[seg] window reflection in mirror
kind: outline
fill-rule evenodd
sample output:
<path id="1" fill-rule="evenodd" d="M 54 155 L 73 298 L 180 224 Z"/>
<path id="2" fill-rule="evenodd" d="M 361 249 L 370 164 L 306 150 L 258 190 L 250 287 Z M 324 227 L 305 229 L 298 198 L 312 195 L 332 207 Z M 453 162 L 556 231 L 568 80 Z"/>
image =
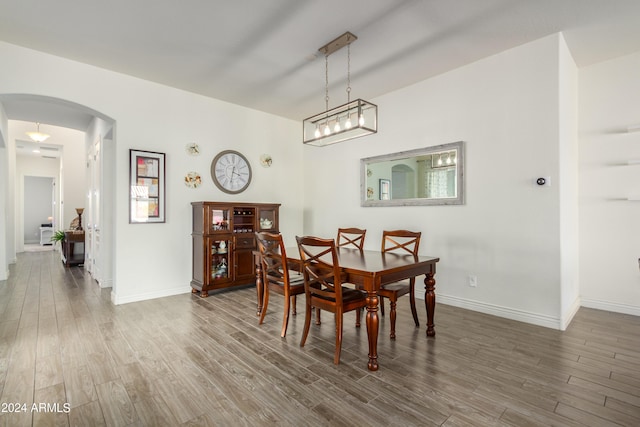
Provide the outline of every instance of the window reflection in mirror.
<path id="1" fill-rule="evenodd" d="M 361 206 L 441 205 L 458 204 L 464 204 L 464 184 L 463 180 L 464 162 L 464 146 L 463 141 L 452 143 L 361 159 L 360 171 L 361 175 Z"/>

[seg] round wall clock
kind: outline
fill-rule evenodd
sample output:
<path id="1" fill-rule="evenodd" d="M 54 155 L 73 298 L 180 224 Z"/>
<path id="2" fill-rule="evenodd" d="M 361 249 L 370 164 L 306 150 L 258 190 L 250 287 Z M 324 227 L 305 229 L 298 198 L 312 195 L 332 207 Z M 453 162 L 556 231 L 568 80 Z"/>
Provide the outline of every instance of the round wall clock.
<path id="1" fill-rule="evenodd" d="M 238 152 L 233 150 L 226 150 L 219 153 L 213 160 L 211 166 L 211 174 L 214 184 L 222 191 L 231 194 L 236 194 L 242 192 L 249 186 L 252 176 L 251 166 L 245 156 Z"/>

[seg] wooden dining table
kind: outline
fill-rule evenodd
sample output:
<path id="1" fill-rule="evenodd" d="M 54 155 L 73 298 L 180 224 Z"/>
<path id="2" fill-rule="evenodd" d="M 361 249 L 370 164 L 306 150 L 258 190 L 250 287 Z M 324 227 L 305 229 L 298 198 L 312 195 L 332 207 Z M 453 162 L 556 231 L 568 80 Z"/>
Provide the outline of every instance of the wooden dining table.
<path id="1" fill-rule="evenodd" d="M 369 346 L 369 354 L 368 369 L 372 371 L 378 370 L 377 342 L 378 338 L 379 322 L 378 313 L 379 299 L 377 293 L 382 285 L 424 275 L 425 293 L 425 304 L 427 316 L 427 323 L 426 336 L 435 337 L 435 328 L 434 319 L 436 299 L 435 294 L 435 283 L 436 265 L 439 261 L 439 257 L 427 256 L 416 256 L 369 250 L 360 251 L 356 249 L 344 248 L 340 247 L 338 251 L 339 264 L 348 282 L 359 285 L 367 292 L 367 306 L 366 323 Z M 263 288 L 259 252 L 256 257 L 256 282 L 258 297 L 258 313 L 262 311 L 262 302 Z M 285 248 L 290 269 L 300 269 L 301 262 L 298 247 Z"/>

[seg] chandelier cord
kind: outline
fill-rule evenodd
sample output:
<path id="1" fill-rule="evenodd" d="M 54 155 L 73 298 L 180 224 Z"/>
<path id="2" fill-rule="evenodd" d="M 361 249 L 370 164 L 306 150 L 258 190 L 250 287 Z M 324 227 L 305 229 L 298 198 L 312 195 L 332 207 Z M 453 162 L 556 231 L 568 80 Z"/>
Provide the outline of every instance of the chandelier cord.
<path id="1" fill-rule="evenodd" d="M 325 104 L 326 110 L 328 113 L 329 107 L 328 109 L 329 101 L 329 89 L 328 87 L 329 81 L 328 72 L 329 74 L 328 59 L 328 54 L 325 54 Z"/>
<path id="2" fill-rule="evenodd" d="M 348 44 L 347 47 L 347 86 L 346 90 L 347 94 L 347 103 L 350 103 L 350 98 L 351 88 L 350 84 L 351 80 L 350 75 L 350 61 L 351 57 L 350 50 L 350 44 Z"/>

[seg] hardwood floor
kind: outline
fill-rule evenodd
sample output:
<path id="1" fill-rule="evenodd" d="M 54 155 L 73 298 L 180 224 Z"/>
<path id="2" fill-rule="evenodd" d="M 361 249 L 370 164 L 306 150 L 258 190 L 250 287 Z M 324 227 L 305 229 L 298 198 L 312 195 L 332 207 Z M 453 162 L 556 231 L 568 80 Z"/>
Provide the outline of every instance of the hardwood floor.
<path id="1" fill-rule="evenodd" d="M 255 426 L 259 425 L 314 426 L 551 426 L 640 426 L 640 318 L 582 308 L 567 331 L 560 332 L 439 304 L 436 308 L 436 339 L 426 338 L 424 307 L 420 304 L 421 329 L 415 329 L 406 298 L 399 299 L 396 342 L 388 340 L 389 320 L 382 317 L 379 344 L 380 371 L 368 372 L 366 328 L 355 329 L 355 313 L 346 314 L 341 365 L 333 366 L 334 318 L 325 314 L 322 326 L 313 325 L 305 348 L 298 347 L 304 319 L 302 299 L 298 304 L 298 315 L 291 319 L 286 339 L 281 339 L 282 298 L 272 296 L 264 325 L 259 326 L 255 310 L 255 289 L 247 288 L 201 298 L 188 294 L 117 306 L 110 303 L 110 289 L 101 290 L 81 268 L 63 269 L 58 252 L 18 253 L 18 263 L 12 266 L 10 279 L 0 283 L 0 426 L 60 425 L 87 426 Z"/>

